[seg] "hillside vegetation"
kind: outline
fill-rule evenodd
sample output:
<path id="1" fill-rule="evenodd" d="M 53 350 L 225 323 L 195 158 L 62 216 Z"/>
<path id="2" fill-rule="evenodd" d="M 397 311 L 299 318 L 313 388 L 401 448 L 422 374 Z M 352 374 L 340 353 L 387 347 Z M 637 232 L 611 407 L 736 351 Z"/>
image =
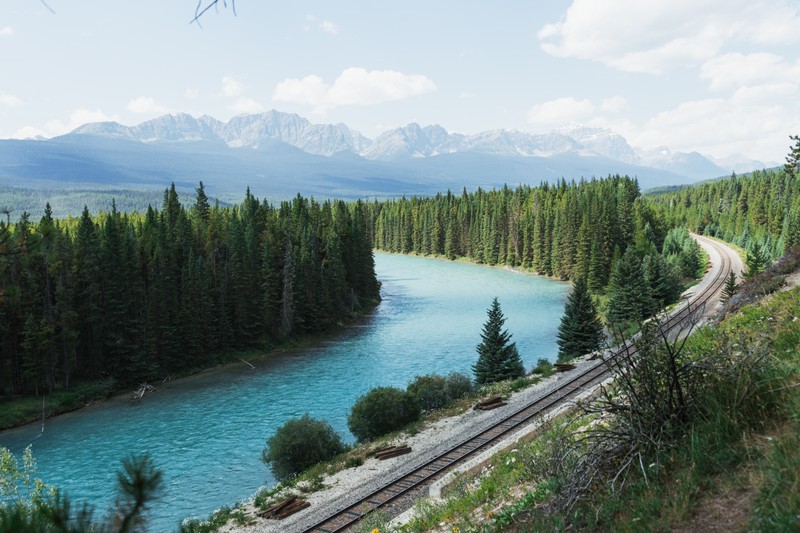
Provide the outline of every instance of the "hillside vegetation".
<path id="1" fill-rule="evenodd" d="M 416 516 L 402 531 L 542 531 L 585 530 L 598 531 L 797 531 L 800 506 L 800 388 L 800 290 L 793 288 L 744 307 L 717 324 L 699 329 L 676 354 L 679 379 L 650 381 L 655 376 L 665 376 L 670 347 L 648 335 L 639 344 L 649 363 L 615 368 L 622 378 L 596 400 L 581 405 L 576 414 L 550 424 L 539 439 L 498 456 L 478 475 L 460 480 L 443 503 L 419 503 Z M 684 402 L 672 402 L 676 385 L 682 386 Z M 800 251 L 794 251 L 792 260 L 796 269 Z"/>

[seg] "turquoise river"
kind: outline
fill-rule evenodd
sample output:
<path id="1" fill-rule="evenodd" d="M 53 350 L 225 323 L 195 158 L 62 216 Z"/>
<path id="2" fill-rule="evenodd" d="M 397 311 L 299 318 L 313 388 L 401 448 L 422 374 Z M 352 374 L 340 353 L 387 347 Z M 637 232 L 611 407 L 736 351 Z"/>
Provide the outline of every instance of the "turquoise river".
<path id="1" fill-rule="evenodd" d="M 255 365 L 255 370 L 242 362 L 163 385 L 137 405 L 124 396 L 45 421 L 44 432 L 38 423 L 0 433 L 0 444 L 19 454 L 30 443 L 39 468 L 39 477 L 81 501 L 91 501 L 103 513 L 115 500 L 115 473 L 122 458 L 132 453 L 148 452 L 164 472 L 165 488 L 149 514 L 149 531 L 176 531 L 184 516 L 206 516 L 215 509 L 248 498 L 261 486 L 275 483 L 260 457 L 265 441 L 285 420 L 307 413 L 328 421 L 352 443 L 345 419 L 354 400 L 373 386 L 388 385 L 404 387 L 415 375 L 456 371 L 469 373 L 476 356 L 475 350 L 491 299 L 498 296 L 510 330 L 528 369 L 540 358 L 554 359 L 556 331 L 568 289 L 566 284 L 502 269 L 439 260 L 375 253 L 376 271 L 382 283 L 382 302 L 369 317 L 310 348 L 290 351 Z"/>

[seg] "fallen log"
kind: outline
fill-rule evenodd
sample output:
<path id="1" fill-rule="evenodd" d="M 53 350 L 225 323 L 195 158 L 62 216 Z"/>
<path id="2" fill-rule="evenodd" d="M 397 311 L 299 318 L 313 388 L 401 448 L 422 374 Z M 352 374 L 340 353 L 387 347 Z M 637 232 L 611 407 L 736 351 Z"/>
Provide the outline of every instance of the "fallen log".
<path id="1" fill-rule="evenodd" d="M 311 504 L 305 500 L 299 499 L 296 495 L 288 498 L 263 510 L 256 513 L 256 516 L 267 519 L 283 519 L 303 509 L 310 507 Z"/>
<path id="2" fill-rule="evenodd" d="M 554 366 L 557 372 L 564 372 L 572 370 L 573 370 L 577 367 L 573 364 L 565 363 L 558 363 L 554 365 Z"/>

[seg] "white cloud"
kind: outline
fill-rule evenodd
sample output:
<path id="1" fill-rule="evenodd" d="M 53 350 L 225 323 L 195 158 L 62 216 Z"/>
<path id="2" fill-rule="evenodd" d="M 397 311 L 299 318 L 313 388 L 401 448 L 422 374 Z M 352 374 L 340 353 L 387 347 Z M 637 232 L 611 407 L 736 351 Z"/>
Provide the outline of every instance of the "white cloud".
<path id="1" fill-rule="evenodd" d="M 329 86 L 318 76 L 312 74 L 301 79 L 293 78 L 288 78 L 278 84 L 275 89 L 272 100 L 299 103 L 315 106 L 317 107 L 327 105 Z"/>
<path id="2" fill-rule="evenodd" d="M 10 94 L 0 93 L 0 105 L 11 108 L 16 107 L 23 105 L 22 100 L 15 96 Z"/>
<path id="3" fill-rule="evenodd" d="M 623 71 L 659 74 L 672 67 L 696 65 L 717 55 L 726 44 L 737 42 L 764 44 L 788 44 L 800 41 L 800 15 L 797 7 L 785 0 L 675 0 L 668 2 L 657 0 L 574 0 L 561 22 L 545 25 L 538 33 L 543 51 L 554 56 L 594 60 Z"/>
<path id="4" fill-rule="evenodd" d="M 11 137 L 21 139 L 39 136 L 47 137 L 51 137 L 65 134 L 85 124 L 93 122 L 120 121 L 120 117 L 116 115 L 108 115 L 99 109 L 95 110 L 91 110 L 83 108 L 72 110 L 67 121 L 63 121 L 58 119 L 51 120 L 45 123 L 43 128 L 31 126 L 26 126 L 16 131 Z"/>
<path id="5" fill-rule="evenodd" d="M 184 97 L 188 99 L 194 99 L 198 97 L 200 93 L 200 90 L 196 88 L 187 88 L 184 93 Z"/>
<path id="6" fill-rule="evenodd" d="M 368 71 L 363 68 L 352 67 L 343 71 L 330 86 L 319 76 L 311 75 L 301 79 L 291 77 L 276 85 L 272 100 L 312 105 L 320 112 L 341 105 L 369 105 L 404 99 L 414 96 L 428 93 L 436 90 L 436 84 L 424 75 L 407 75 L 393 70 L 378 70 Z"/>
<path id="7" fill-rule="evenodd" d="M 307 32 L 311 31 L 313 25 L 325 32 L 334 36 L 339 34 L 340 28 L 336 23 L 326 19 L 320 20 L 315 15 L 307 15 L 306 18 L 307 24 L 303 25 L 303 30 Z"/>
<path id="8" fill-rule="evenodd" d="M 615 96 L 613 97 L 604 99 L 601 103 L 600 108 L 604 111 L 614 113 L 621 111 L 627 108 L 628 104 L 627 100 L 620 96 Z"/>
<path id="9" fill-rule="evenodd" d="M 72 110 L 67 123 L 57 119 L 46 122 L 44 126 L 44 136 L 51 136 L 61 135 L 69 132 L 82 125 L 93 122 L 120 121 L 120 117 L 116 115 L 108 115 L 99 109 L 95 110 L 91 110 L 83 108 Z"/>
<path id="10" fill-rule="evenodd" d="M 528 121 L 542 129 L 558 127 L 571 122 L 581 122 L 591 118 L 595 110 L 594 104 L 589 99 L 578 100 L 572 97 L 566 97 L 553 100 L 535 105 L 528 111 Z"/>
<path id="11" fill-rule="evenodd" d="M 169 112 L 169 108 L 159 103 L 151 97 L 141 96 L 130 101 L 127 106 L 128 111 L 139 114 L 163 114 Z"/>
<path id="12" fill-rule="evenodd" d="M 237 80 L 230 76 L 224 76 L 222 79 L 222 86 L 220 94 L 226 97 L 237 97 L 241 95 L 244 89 L 243 84 Z"/>
<path id="13" fill-rule="evenodd" d="M 800 60 L 792 64 L 785 61 L 783 57 L 769 53 L 754 53 L 745 55 L 740 53 L 729 53 L 708 60 L 701 66 L 699 77 L 709 82 L 709 89 L 716 91 L 724 90 L 744 86 L 750 86 L 763 83 L 771 84 L 784 82 L 791 83 L 800 83 Z"/>
<path id="14" fill-rule="evenodd" d="M 332 35 L 338 35 L 340 30 L 339 26 L 331 21 L 327 20 L 322 20 L 319 24 L 319 28 L 328 33 Z"/>
<path id="15" fill-rule="evenodd" d="M 3 26 L 0 30 L 0 37 L 12 37 L 15 33 L 14 29 L 12 27 L 8 26 Z"/>
<path id="16" fill-rule="evenodd" d="M 258 102 L 252 99 L 246 98 L 239 98 L 227 107 L 232 110 L 241 113 L 257 113 L 263 111 L 263 106 Z"/>
<path id="17" fill-rule="evenodd" d="M 795 98 L 785 99 L 782 103 L 766 97 L 770 91 L 762 88 L 769 86 L 761 86 L 756 91 L 766 93 L 754 98 L 739 94 L 729 98 L 711 98 L 684 102 L 670 110 L 659 113 L 645 123 L 638 137 L 629 139 L 636 145 L 646 148 L 666 146 L 678 151 L 697 151 L 717 157 L 723 157 L 733 154 L 744 154 L 764 160 L 780 160 L 788 142 L 788 135 L 796 133 L 800 120 L 800 102 Z M 777 86 L 771 90 L 779 92 L 785 91 L 787 87 Z"/>
<path id="18" fill-rule="evenodd" d="M 730 100 L 732 104 L 737 105 L 770 102 L 778 102 L 785 97 L 793 94 L 798 91 L 798 85 L 791 83 L 777 83 L 773 84 L 766 84 L 740 87 L 732 96 Z"/>
<path id="19" fill-rule="evenodd" d="M 12 134 L 11 138 L 18 139 L 27 139 L 34 138 L 40 136 L 46 136 L 46 132 L 44 130 L 30 126 L 26 126 Z"/>

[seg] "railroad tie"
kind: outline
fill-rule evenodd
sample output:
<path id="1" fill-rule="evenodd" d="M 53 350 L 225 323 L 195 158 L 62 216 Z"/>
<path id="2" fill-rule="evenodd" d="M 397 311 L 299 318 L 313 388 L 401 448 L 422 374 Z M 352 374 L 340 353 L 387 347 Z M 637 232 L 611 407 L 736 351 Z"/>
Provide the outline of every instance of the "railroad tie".
<path id="1" fill-rule="evenodd" d="M 305 500 L 301 499 L 296 496 L 292 496 L 264 510 L 258 512 L 255 514 L 259 517 L 267 519 L 271 518 L 280 520 L 289 516 L 303 509 L 310 507 L 311 504 Z"/>

